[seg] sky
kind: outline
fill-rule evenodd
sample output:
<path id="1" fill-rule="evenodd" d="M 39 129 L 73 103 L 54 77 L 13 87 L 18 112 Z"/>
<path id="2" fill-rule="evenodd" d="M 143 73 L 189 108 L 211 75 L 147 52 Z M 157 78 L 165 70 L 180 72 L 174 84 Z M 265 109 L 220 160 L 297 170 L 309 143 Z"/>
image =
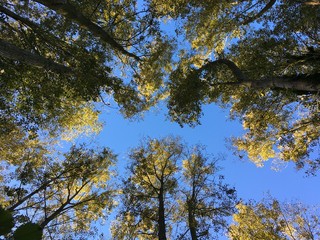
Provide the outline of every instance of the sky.
<path id="1" fill-rule="evenodd" d="M 232 121 L 228 119 L 228 110 L 212 105 L 204 106 L 204 115 L 201 119 L 201 125 L 197 126 L 193 128 L 186 126 L 182 128 L 176 123 L 170 122 L 166 116 L 166 110 L 162 109 L 146 113 L 143 120 L 136 121 L 125 119 L 119 114 L 117 110 L 109 109 L 102 114 L 102 118 L 105 122 L 104 130 L 94 139 L 99 145 L 108 146 L 118 155 L 118 169 L 121 173 L 129 161 L 127 154 L 131 148 L 137 147 L 144 137 L 159 138 L 165 137 L 170 135 L 179 136 L 189 145 L 200 144 L 205 145 L 207 152 L 217 157 L 222 156 L 223 159 L 218 163 L 222 167 L 221 174 L 225 175 L 226 182 L 234 186 L 237 190 L 239 196 L 245 200 L 250 199 L 254 199 L 259 200 L 269 192 L 273 196 L 283 201 L 298 200 L 308 204 L 319 204 L 320 192 L 315 190 L 320 184 L 320 176 L 307 176 L 303 170 L 297 171 L 293 164 L 284 164 L 280 166 L 278 171 L 273 170 L 271 161 L 267 162 L 264 167 L 257 167 L 253 163 L 246 159 L 241 159 L 232 153 L 231 145 L 228 140 L 232 136 L 240 136 L 243 131 L 240 121 Z"/>
<path id="2" fill-rule="evenodd" d="M 238 197 L 246 201 L 252 199 L 258 201 L 269 194 L 280 201 L 285 202 L 298 201 L 310 205 L 314 205 L 319 204 L 320 195 L 320 191 L 317 190 L 320 184 L 320 176 L 313 177 L 309 177 L 302 171 L 297 171 L 292 164 L 283 164 L 278 171 L 273 170 L 271 162 L 267 162 L 264 167 L 259 168 L 249 161 L 245 159 L 241 159 L 233 154 L 228 139 L 232 136 L 240 136 L 243 131 L 240 121 L 232 121 L 228 119 L 228 109 L 222 109 L 212 104 L 204 107 L 203 111 L 204 115 L 201 119 L 201 125 L 191 128 L 186 125 L 183 129 L 176 123 L 171 122 L 167 119 L 165 105 L 162 109 L 152 110 L 145 114 L 144 120 L 134 121 L 122 118 L 117 109 L 108 108 L 103 111 L 101 118 L 105 123 L 103 130 L 94 140 L 97 145 L 110 147 L 118 156 L 118 172 L 122 177 L 129 160 L 127 156 L 130 149 L 138 146 L 140 142 L 144 137 L 161 138 L 171 135 L 181 137 L 188 145 L 201 144 L 206 146 L 207 153 L 215 156 L 225 158 L 217 164 L 222 167 L 220 174 L 225 175 L 225 182 L 236 188 Z M 105 226 L 104 233 L 109 226 Z"/>

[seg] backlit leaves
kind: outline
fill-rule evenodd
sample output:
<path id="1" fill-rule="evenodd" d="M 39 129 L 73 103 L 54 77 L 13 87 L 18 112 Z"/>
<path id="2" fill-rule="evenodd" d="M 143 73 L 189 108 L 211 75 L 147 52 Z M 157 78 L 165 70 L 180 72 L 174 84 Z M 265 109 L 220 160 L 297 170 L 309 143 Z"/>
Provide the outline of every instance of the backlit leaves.
<path id="1" fill-rule="evenodd" d="M 241 203 L 237 205 L 238 212 L 233 217 L 234 222 L 229 229 L 229 237 L 232 239 L 297 239 L 315 239 L 320 235 L 319 222 L 319 207 L 307 207 L 299 203 L 281 203 L 274 199 L 265 199 L 262 201 L 257 203 L 251 202 L 247 204 Z"/>

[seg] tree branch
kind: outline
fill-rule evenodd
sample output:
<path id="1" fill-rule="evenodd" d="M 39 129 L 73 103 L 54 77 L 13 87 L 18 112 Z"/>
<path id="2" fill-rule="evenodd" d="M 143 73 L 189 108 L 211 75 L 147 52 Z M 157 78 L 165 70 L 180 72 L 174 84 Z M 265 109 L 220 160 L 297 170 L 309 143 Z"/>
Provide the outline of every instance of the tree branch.
<path id="1" fill-rule="evenodd" d="M 266 4 L 266 6 L 259 12 L 255 15 L 251 17 L 249 17 L 242 22 L 241 25 L 246 25 L 252 22 L 253 22 L 259 18 L 273 6 L 276 2 L 276 0 L 270 0 L 268 4 Z"/>
<path id="2" fill-rule="evenodd" d="M 99 38 L 109 44 L 111 47 L 125 55 L 133 58 L 138 61 L 141 60 L 139 57 L 134 54 L 127 51 L 117 42 L 101 27 L 94 23 L 80 12 L 75 6 L 71 4 L 66 0 L 34 0 L 37 2 L 59 13 L 69 19 L 79 24 L 80 27 L 89 31 L 96 37 Z"/>
<path id="3" fill-rule="evenodd" d="M 247 81 L 248 80 L 241 70 L 233 61 L 226 59 L 217 59 L 219 60 L 211 61 L 210 61 L 196 71 L 200 71 L 200 72 L 204 70 L 208 71 L 212 71 L 215 68 L 220 65 L 226 65 L 232 72 L 239 82 Z"/>
<path id="4" fill-rule="evenodd" d="M 34 66 L 39 68 L 43 68 L 47 70 L 51 70 L 58 73 L 70 74 L 72 73 L 72 69 L 61 64 L 57 63 L 50 59 L 43 57 L 43 56 L 32 53 L 26 50 L 24 50 L 12 44 L 1 39 L 0 40 L 0 56 L 10 59 L 20 61 L 26 64 Z"/>
<path id="5" fill-rule="evenodd" d="M 200 68 L 194 71 L 200 73 L 206 71 L 210 72 L 214 71 L 217 66 L 222 65 L 226 65 L 230 69 L 237 80 L 237 82 L 231 82 L 207 83 L 212 87 L 220 85 L 233 85 L 240 86 L 240 85 L 255 89 L 276 89 L 296 91 L 303 93 L 316 93 L 320 92 L 320 73 L 306 74 L 301 74 L 285 76 L 275 77 L 265 77 L 257 80 L 253 80 L 246 77 L 243 73 L 241 69 L 233 62 L 229 60 L 225 59 L 217 59 L 219 60 L 209 62 L 204 65 Z"/>
<path id="6" fill-rule="evenodd" d="M 71 55 L 71 53 L 66 50 L 71 48 L 71 47 L 63 41 L 57 37 L 49 33 L 44 30 L 37 24 L 33 22 L 28 19 L 23 17 L 0 5 L 0 11 L 13 19 L 14 19 L 29 27 L 33 32 L 37 34 L 44 40 L 54 46 L 56 46 L 60 48 L 69 55 Z M 77 49 L 78 52 L 81 49 Z M 60 46 L 57 45 L 59 44 Z"/>
<path id="7" fill-rule="evenodd" d="M 67 200 L 55 211 L 40 224 L 40 227 L 43 228 L 46 226 L 54 219 L 66 210 L 66 206 L 70 204 L 71 202 L 79 193 L 90 181 L 86 181 L 88 182 L 84 182 L 82 186 L 77 190 L 76 190 L 74 194 L 70 197 L 70 189 L 68 189 L 68 193 Z"/>

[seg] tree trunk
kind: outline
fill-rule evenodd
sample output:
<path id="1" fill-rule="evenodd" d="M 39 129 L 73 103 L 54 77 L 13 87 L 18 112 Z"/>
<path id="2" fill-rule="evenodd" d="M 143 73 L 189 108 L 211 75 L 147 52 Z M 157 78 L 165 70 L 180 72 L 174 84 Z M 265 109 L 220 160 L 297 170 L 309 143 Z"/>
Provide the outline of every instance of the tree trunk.
<path id="1" fill-rule="evenodd" d="M 48 70 L 52 70 L 54 72 L 67 74 L 65 73 L 72 73 L 72 69 L 61 64 L 57 63 L 50 59 L 48 59 L 40 55 L 35 54 L 30 52 L 31 51 L 24 50 L 16 46 L 1 39 L 0 40 L 0 56 L 10 59 L 23 62 L 23 63 L 36 67 L 43 68 Z"/>
<path id="2" fill-rule="evenodd" d="M 226 85 L 245 86 L 249 88 L 258 89 L 266 89 L 287 90 L 301 94 L 318 94 L 320 91 L 320 73 L 306 74 L 301 74 L 286 76 L 286 75 L 278 77 L 265 77 L 262 79 L 250 79 L 244 75 L 241 69 L 233 62 L 227 59 L 219 59 L 214 61 L 210 61 L 195 71 L 199 72 L 206 71 L 210 71 L 214 72 L 217 66 L 222 65 L 226 65 L 231 71 L 238 81 L 232 82 L 225 82 L 215 83 L 214 80 L 211 84 L 208 79 L 208 84 L 213 87 L 217 85 Z"/>
<path id="3" fill-rule="evenodd" d="M 254 80 L 250 81 L 244 81 L 242 84 L 251 88 L 262 89 L 268 88 L 272 89 L 287 90 L 294 92 L 306 93 L 318 93 L 320 90 L 320 76 L 319 72 L 314 74 L 306 75 L 288 76 L 269 78 L 264 79 L 255 81 Z"/>
<path id="4" fill-rule="evenodd" d="M 263 9 L 260 9 L 262 10 L 255 15 L 256 16 L 246 18 L 241 24 L 242 25 L 246 25 L 250 23 L 251 23 L 259 18 L 273 6 L 276 2 L 276 0 L 270 0 Z"/>
<path id="5" fill-rule="evenodd" d="M 194 208 L 192 202 L 192 200 L 187 200 L 188 216 L 188 224 L 192 240 L 197 240 L 197 223 L 195 217 L 193 213 Z"/>
<path id="6" fill-rule="evenodd" d="M 51 44 L 52 45 L 57 47 L 57 46 L 70 56 L 72 54 L 67 50 L 72 48 L 72 46 L 70 46 L 60 39 L 54 35 L 44 30 L 37 24 L 31 21 L 30 20 L 19 15 L 0 5 L 0 12 L 1 12 L 22 23 L 32 29 L 32 31 L 41 36 L 41 40 L 45 41 Z M 78 52 L 81 49 L 77 49 Z"/>
<path id="7" fill-rule="evenodd" d="M 158 234 L 158 239 L 161 240 L 166 240 L 166 231 L 165 218 L 164 201 L 164 194 L 163 187 L 161 186 L 158 197 L 159 204 L 158 213 L 158 223 L 159 227 Z"/>

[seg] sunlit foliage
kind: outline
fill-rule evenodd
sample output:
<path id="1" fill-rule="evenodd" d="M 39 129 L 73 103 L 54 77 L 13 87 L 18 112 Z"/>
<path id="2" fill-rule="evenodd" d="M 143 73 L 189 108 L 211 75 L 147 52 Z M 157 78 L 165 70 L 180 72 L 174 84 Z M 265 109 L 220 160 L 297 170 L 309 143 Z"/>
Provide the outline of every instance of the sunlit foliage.
<path id="1" fill-rule="evenodd" d="M 124 180 L 122 202 L 123 206 L 112 227 L 112 232 L 114 239 L 160 239 L 165 240 L 170 233 L 170 224 L 168 224 L 168 220 L 172 214 L 174 203 L 172 198 L 177 188 L 177 180 L 174 176 L 178 170 L 177 165 L 177 161 L 182 157 L 182 146 L 179 139 L 173 138 L 160 139 L 162 140 L 152 139 L 148 139 L 144 144 L 137 148 L 132 150 L 130 156 L 132 160 L 128 180 Z"/>
<path id="2" fill-rule="evenodd" d="M 255 203 L 254 201 L 247 204 L 241 203 L 237 205 L 238 212 L 233 217 L 234 222 L 229 229 L 229 235 L 230 239 L 253 239 L 251 240 L 260 239 L 290 240 L 299 239 L 315 239 L 319 238 L 320 232 L 320 216 L 319 207 L 307 207 L 300 203 L 281 203 L 274 199 L 265 199 L 261 202 Z"/>
<path id="3" fill-rule="evenodd" d="M 1 190 L 0 203 L 6 210 L 11 212 L 14 218 L 17 227 L 33 223 L 37 224 L 38 228 L 43 230 L 43 235 L 44 239 L 61 238 L 65 239 L 84 236 L 95 234 L 95 230 L 92 228 L 91 223 L 100 219 L 106 219 L 111 210 L 115 204 L 113 198 L 115 194 L 114 188 L 110 182 L 110 178 L 115 174 L 109 169 L 115 163 L 115 157 L 109 149 L 98 150 L 88 149 L 83 146 L 78 147 L 72 147 L 70 151 L 61 156 L 56 156 L 48 155 L 42 156 L 42 162 L 40 166 L 30 162 L 25 162 L 17 167 L 6 165 L 7 170 L 7 174 L 3 173 L 4 181 L 1 182 Z M 18 228 L 13 234 L 14 237 L 22 234 L 24 228 Z M 6 233 L 9 237 L 12 233 Z"/>
<path id="4" fill-rule="evenodd" d="M 236 201 L 235 189 L 223 183 L 223 175 L 217 176 L 218 169 L 214 161 L 203 153 L 204 148 L 198 146 L 190 150 L 179 138 L 168 138 L 161 139 L 148 139 L 139 147 L 132 150 L 130 155 L 132 160 L 129 170 L 129 178 L 124 180 L 121 199 L 121 207 L 116 219 L 112 225 L 112 234 L 114 239 L 194 239 L 212 239 L 219 235 L 221 230 L 226 230 L 227 226 L 226 217 L 231 216 L 235 209 Z"/>
<path id="5" fill-rule="evenodd" d="M 228 185 L 224 183 L 224 175 L 218 175 L 219 169 L 217 165 L 217 160 L 211 158 L 205 154 L 205 148 L 198 146 L 189 150 L 185 160 L 182 161 L 182 177 L 184 184 L 180 184 L 179 189 L 181 194 L 178 198 L 179 208 L 177 215 L 177 221 L 181 221 L 186 223 L 187 231 L 182 231 L 180 239 L 190 239 L 194 240 L 203 239 L 219 239 L 220 235 L 227 227 L 227 217 L 231 215 L 235 210 L 236 200 L 236 190 Z"/>
<path id="6" fill-rule="evenodd" d="M 242 120 L 245 132 L 242 137 L 235 138 L 233 142 L 240 152 L 244 152 L 249 158 L 259 166 L 263 165 L 264 161 L 274 158 L 294 162 L 298 169 L 308 166 L 311 173 L 315 173 L 319 165 L 319 92 L 320 88 L 319 79 L 320 60 L 319 55 L 319 11 L 319 7 L 307 4 L 303 1 L 226 1 L 228 6 L 221 7 L 219 3 L 213 1 L 209 3 L 197 1 L 198 5 L 192 2 L 185 4 L 181 11 L 181 17 L 187 20 L 182 24 L 186 32 L 185 36 L 192 44 L 197 43 L 186 55 L 181 57 L 178 68 L 171 73 L 169 87 L 170 91 L 168 105 L 171 119 L 182 125 L 187 124 L 193 126 L 200 123 L 203 104 L 216 103 L 223 107 L 230 108 L 230 117 Z M 214 45 L 222 41 L 221 34 L 228 37 L 223 46 L 223 51 Z M 195 25 L 189 18 L 203 14 Z M 211 51 L 211 55 L 204 55 L 199 58 L 203 51 Z M 211 19 L 207 11 L 219 16 Z M 219 28 L 211 27 L 218 24 Z M 209 11 L 214 7 L 216 11 Z M 204 30 L 207 34 L 200 32 Z M 184 9 L 188 9 L 186 14 Z"/>

